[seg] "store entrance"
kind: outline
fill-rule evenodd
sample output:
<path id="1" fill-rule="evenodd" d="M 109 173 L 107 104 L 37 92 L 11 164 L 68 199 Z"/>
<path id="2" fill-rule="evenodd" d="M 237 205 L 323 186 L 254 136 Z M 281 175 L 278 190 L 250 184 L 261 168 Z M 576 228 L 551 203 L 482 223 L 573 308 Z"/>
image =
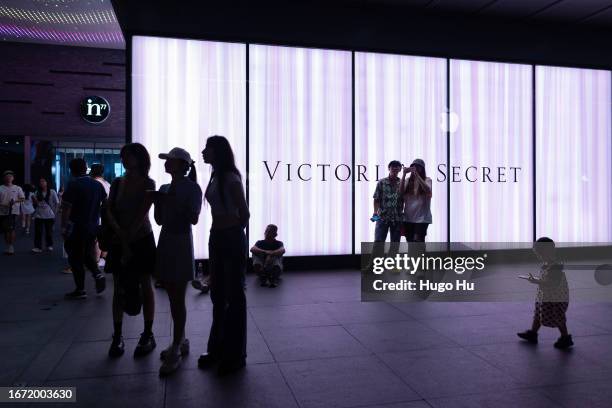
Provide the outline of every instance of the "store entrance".
<path id="1" fill-rule="evenodd" d="M 58 189 L 65 188 L 70 178 L 69 164 L 72 159 L 79 158 L 83 158 L 87 162 L 89 169 L 93 163 L 99 163 L 104 165 L 104 178 L 111 183 L 113 179 L 122 175 L 124 171 L 120 158 L 120 152 L 121 144 L 97 144 L 80 144 L 76 142 L 69 143 L 58 143 L 54 149 L 54 159 L 51 168 L 51 174 L 54 184 Z"/>

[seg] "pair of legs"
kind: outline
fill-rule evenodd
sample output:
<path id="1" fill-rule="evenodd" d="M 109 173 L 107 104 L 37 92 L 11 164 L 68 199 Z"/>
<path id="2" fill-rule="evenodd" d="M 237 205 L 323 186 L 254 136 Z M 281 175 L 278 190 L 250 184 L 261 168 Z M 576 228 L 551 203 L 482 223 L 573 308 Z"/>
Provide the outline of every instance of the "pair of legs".
<path id="1" fill-rule="evenodd" d="M 44 229 L 44 234 L 46 247 L 53 247 L 53 231 L 54 219 L 49 219 L 35 218 L 34 220 L 35 232 L 34 247 L 38 249 L 42 249 L 43 248 L 42 244 L 43 232 Z"/>
<path id="2" fill-rule="evenodd" d="M 89 269 L 94 279 L 98 280 L 103 279 L 97 263 L 93 254 L 93 250 L 96 240 L 95 234 L 90 233 L 75 231 L 66 239 L 64 244 L 68 257 L 68 261 L 73 273 L 73 276 L 77 291 L 84 291 L 85 268 Z"/>
<path id="3" fill-rule="evenodd" d="M 404 234 L 407 242 L 425 242 L 425 238 L 427 234 L 427 230 L 429 225 L 428 223 L 420 223 L 404 222 L 403 225 Z"/>
<path id="4" fill-rule="evenodd" d="M 253 255 L 253 268 L 260 280 L 262 285 L 265 285 L 268 281 L 275 286 L 278 283 L 282 269 L 281 268 L 281 261 L 280 257 L 272 257 L 268 256 L 264 257 L 263 256 Z"/>
<path id="5" fill-rule="evenodd" d="M 16 215 L 6 215 L 1 217 L 0 222 L 0 227 L 3 232 L 5 242 L 7 247 L 11 247 L 14 243 L 16 238 L 15 227 Z"/>
<path id="6" fill-rule="evenodd" d="M 246 297 L 244 291 L 244 280 L 245 276 L 247 247 L 244 231 L 239 227 L 220 230 L 211 230 L 209 243 L 210 263 L 210 280 L 211 300 L 213 304 L 213 320 L 207 347 L 208 355 L 224 364 L 229 368 L 238 368 L 243 365 L 246 357 Z"/>
<path id="7" fill-rule="evenodd" d="M 188 282 L 164 282 L 164 288 L 168 295 L 170 306 L 171 315 L 173 320 L 173 345 L 179 347 L 185 338 L 185 329 L 187 313 L 185 299 L 187 286 Z"/>
<path id="8" fill-rule="evenodd" d="M 143 302 L 143 316 L 145 324 L 145 331 L 150 330 L 154 321 L 155 305 L 154 294 L 150 275 L 142 274 L 139 280 L 142 288 Z M 120 302 L 120 298 L 117 294 L 118 290 L 118 279 L 114 277 L 114 290 L 112 306 L 112 312 L 115 331 L 115 335 L 121 335 L 121 330 L 124 311 Z"/>
<path id="9" fill-rule="evenodd" d="M 31 225 L 32 218 L 32 214 L 27 214 L 23 213 L 21 214 L 22 228 L 24 228 L 29 232 Z"/>
<path id="10" fill-rule="evenodd" d="M 532 324 L 531 331 L 535 333 L 539 332 L 538 331 L 541 327 L 541 323 L 539 318 L 538 317 L 534 317 Z M 569 335 L 567 327 L 566 322 L 561 322 L 557 326 L 562 336 L 567 336 Z"/>

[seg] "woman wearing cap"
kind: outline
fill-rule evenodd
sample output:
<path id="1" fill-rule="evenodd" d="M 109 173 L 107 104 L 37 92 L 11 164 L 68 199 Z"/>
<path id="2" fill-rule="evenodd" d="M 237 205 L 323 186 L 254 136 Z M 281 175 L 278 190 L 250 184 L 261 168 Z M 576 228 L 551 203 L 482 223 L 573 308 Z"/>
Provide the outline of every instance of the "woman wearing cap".
<path id="1" fill-rule="evenodd" d="M 404 167 L 403 172 L 402 182 L 400 186 L 400 193 L 404 199 L 404 207 L 403 222 L 404 232 L 407 242 L 424 242 L 428 227 L 432 222 L 432 216 L 430 207 L 432 194 L 432 179 L 426 176 L 425 164 L 422 159 L 415 159 L 412 163 L 410 167 Z M 409 172 L 411 175 L 406 182 L 406 176 Z"/>
<path id="2" fill-rule="evenodd" d="M 165 171 L 171 175 L 172 179 L 171 183 L 162 185 L 157 193 L 153 194 L 153 200 L 155 204 L 154 216 L 157 223 L 162 226 L 158 242 L 156 266 L 157 279 L 161 281 L 168 294 L 173 322 L 173 340 L 171 345 L 165 350 L 160 353 L 163 361 L 160 371 L 160 375 L 167 375 L 175 371 L 179 367 L 182 357 L 189 352 L 189 343 L 185 336 L 186 311 L 185 298 L 187 284 L 194 279 L 194 254 L 192 232 L 192 226 L 198 222 L 202 201 L 202 192 L 197 182 L 195 166 L 190 154 L 183 149 L 176 147 L 168 153 L 158 155 L 165 160 Z"/>
<path id="3" fill-rule="evenodd" d="M 204 161 L 212 166 L 213 170 L 205 195 L 211 207 L 212 221 L 209 242 L 210 276 L 211 300 L 213 304 L 213 319 L 206 353 L 201 355 L 198 361 L 199 368 L 206 368 L 215 362 L 219 362 L 218 371 L 220 375 L 228 374 L 245 366 L 246 362 L 246 297 L 244 291 L 244 284 L 247 256 L 247 244 L 244 229 L 248 224 L 249 214 L 240 173 L 235 164 L 234 155 L 227 139 L 221 136 L 212 136 L 207 139 L 205 148 L 202 153 Z"/>

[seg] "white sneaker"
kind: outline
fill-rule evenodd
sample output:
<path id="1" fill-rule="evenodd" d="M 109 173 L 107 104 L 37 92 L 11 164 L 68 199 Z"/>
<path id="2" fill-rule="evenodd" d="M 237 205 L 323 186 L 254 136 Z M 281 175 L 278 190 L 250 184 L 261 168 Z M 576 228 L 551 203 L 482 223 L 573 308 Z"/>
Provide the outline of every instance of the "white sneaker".
<path id="1" fill-rule="evenodd" d="M 41 253 L 43 252 L 42 249 L 38 248 L 33 248 L 32 251 L 34 253 Z"/>
<path id="2" fill-rule="evenodd" d="M 54 250 L 53 246 L 48 246 L 47 249 L 49 251 L 53 251 Z"/>
<path id="3" fill-rule="evenodd" d="M 8 255 L 14 255 L 15 252 L 14 247 L 13 245 L 9 245 L 5 251 L 5 254 Z"/>
<path id="4" fill-rule="evenodd" d="M 164 360 L 160 368 L 159 373 L 162 376 L 170 375 L 171 374 L 178 369 L 181 363 L 182 359 L 179 348 L 175 345 L 171 345 L 166 351 Z"/>
<path id="5" fill-rule="evenodd" d="M 181 356 L 185 356 L 189 354 L 190 350 L 190 344 L 188 339 L 184 339 L 181 343 L 179 347 L 179 351 L 181 355 Z M 164 350 L 160 352 L 160 360 L 164 360 L 169 351 L 172 346 L 171 344 L 169 347 L 168 347 Z"/>

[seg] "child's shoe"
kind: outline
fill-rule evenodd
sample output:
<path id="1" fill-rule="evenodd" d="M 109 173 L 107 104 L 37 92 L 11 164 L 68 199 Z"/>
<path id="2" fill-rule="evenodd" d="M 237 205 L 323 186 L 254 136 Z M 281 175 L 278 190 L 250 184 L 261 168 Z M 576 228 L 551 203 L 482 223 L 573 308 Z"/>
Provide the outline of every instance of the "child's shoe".
<path id="1" fill-rule="evenodd" d="M 536 344 L 538 343 L 538 333 L 530 329 L 529 330 L 522 332 L 517 333 L 518 337 L 525 340 L 529 342 L 529 343 Z"/>
<path id="2" fill-rule="evenodd" d="M 554 343 L 554 347 L 560 349 L 566 349 L 574 345 L 571 335 L 565 335 L 567 336 L 562 336 Z"/>

